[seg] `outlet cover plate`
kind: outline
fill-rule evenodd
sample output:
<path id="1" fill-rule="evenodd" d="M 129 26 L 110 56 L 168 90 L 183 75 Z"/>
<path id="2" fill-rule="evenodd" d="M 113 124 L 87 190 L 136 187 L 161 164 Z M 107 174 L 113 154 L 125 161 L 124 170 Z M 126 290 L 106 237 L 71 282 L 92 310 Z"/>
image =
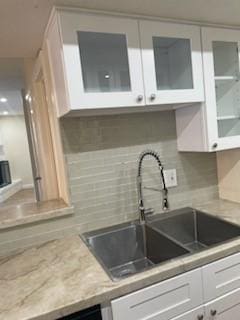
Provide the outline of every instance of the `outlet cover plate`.
<path id="1" fill-rule="evenodd" d="M 169 170 L 164 170 L 164 176 L 166 184 L 167 189 L 168 188 L 175 187 L 177 186 L 177 178 L 176 169 L 167 169 Z"/>

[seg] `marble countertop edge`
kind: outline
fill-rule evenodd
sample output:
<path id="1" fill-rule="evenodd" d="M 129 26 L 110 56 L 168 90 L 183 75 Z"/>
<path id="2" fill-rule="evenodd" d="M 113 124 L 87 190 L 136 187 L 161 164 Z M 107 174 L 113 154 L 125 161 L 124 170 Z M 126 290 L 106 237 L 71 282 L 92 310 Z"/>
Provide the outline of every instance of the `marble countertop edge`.
<path id="1" fill-rule="evenodd" d="M 7 218 L 6 216 L 0 219 L 0 230 L 2 230 L 19 226 L 21 226 L 33 223 L 62 217 L 74 214 L 74 207 L 70 205 L 65 204 L 65 206 L 61 206 L 53 208 L 46 208 L 46 210 L 43 209 L 39 211 L 37 210 L 34 212 L 23 215 L 22 215 L 21 211 L 18 215 L 18 209 L 14 209 L 15 213 L 8 216 Z M 10 211 L 11 209 L 12 208 L 7 209 Z M 22 212 L 25 209 L 21 209 Z"/>

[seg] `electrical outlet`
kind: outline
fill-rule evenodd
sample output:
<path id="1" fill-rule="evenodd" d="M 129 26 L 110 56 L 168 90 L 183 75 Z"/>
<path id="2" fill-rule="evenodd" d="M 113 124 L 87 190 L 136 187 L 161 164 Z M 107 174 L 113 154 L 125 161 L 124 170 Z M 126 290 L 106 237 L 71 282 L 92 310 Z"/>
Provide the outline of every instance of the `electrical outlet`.
<path id="1" fill-rule="evenodd" d="M 167 188 L 176 187 L 177 185 L 177 180 L 176 169 L 170 169 L 168 170 L 164 170 L 164 175 L 166 186 Z"/>

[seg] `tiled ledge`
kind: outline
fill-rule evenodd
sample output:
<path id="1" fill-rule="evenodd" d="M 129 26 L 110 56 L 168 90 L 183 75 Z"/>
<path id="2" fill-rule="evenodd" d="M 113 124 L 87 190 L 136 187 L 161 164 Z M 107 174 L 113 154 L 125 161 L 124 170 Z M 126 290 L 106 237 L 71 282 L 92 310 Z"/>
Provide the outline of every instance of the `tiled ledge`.
<path id="1" fill-rule="evenodd" d="M 54 200 L 39 202 L 24 203 L 19 205 L 11 205 L 4 207 L 0 208 L 0 230 L 8 228 L 40 221 L 44 220 L 53 219 L 55 218 L 73 214 L 75 209 L 71 206 L 69 206 L 61 199 Z"/>

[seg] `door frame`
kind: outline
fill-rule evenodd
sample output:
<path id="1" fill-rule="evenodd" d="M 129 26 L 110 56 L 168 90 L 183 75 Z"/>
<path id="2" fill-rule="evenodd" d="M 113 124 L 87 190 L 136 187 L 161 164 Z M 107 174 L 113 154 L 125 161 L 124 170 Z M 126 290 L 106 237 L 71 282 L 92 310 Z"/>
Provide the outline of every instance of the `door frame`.
<path id="1" fill-rule="evenodd" d="M 38 177 L 39 178 L 40 177 L 39 172 L 39 167 L 37 159 L 37 154 L 36 147 L 34 141 L 34 132 L 33 125 L 31 117 L 31 108 L 30 104 L 28 100 L 28 94 L 27 96 L 24 89 L 21 90 L 23 105 L 24 115 L 28 142 L 31 164 L 33 179 L 34 186 L 36 198 L 37 203 L 41 200 L 41 191 L 39 181 Z"/>

